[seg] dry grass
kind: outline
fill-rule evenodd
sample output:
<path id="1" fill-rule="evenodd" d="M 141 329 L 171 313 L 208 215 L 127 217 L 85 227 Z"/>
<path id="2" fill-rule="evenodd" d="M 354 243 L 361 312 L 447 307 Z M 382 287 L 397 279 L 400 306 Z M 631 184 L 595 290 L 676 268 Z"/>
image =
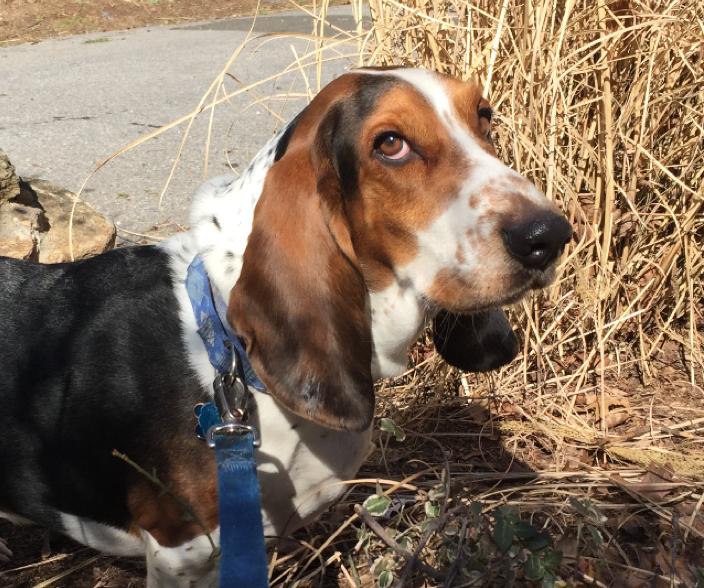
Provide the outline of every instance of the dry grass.
<path id="1" fill-rule="evenodd" d="M 333 39 L 310 38 L 309 53 L 299 54 L 288 70 L 306 81 L 305 99 L 317 92 L 327 61 L 342 56 L 362 64 L 421 66 L 481 82 L 497 114 L 495 141 L 503 160 L 526 176 L 570 217 L 577 236 L 568 248 L 560 281 L 510 312 L 524 335 L 523 355 L 510 366 L 491 376 L 467 376 L 449 368 L 434 355 L 426 337 L 414 350 L 411 369 L 403 377 L 379 384 L 379 417 L 387 419 L 360 479 L 386 479 L 384 490 L 370 482 L 354 483 L 336 510 L 292 539 L 280 541 L 271 563 L 272 586 L 339 586 L 350 588 L 378 586 L 683 586 L 704 588 L 704 355 L 702 351 L 704 312 L 704 7 L 700 0 L 526 1 L 369 0 L 373 27 L 363 25 L 361 2 L 352 0 L 359 24 L 356 35 L 341 32 Z M 195 110 L 175 123 L 187 121 L 240 93 L 255 93 L 260 83 L 226 88 L 227 70 L 242 50 L 241 46 Z M 387 510 L 376 519 L 358 507 L 373 494 L 368 510 Z M 305 10 L 326 17 L 327 3 Z"/>

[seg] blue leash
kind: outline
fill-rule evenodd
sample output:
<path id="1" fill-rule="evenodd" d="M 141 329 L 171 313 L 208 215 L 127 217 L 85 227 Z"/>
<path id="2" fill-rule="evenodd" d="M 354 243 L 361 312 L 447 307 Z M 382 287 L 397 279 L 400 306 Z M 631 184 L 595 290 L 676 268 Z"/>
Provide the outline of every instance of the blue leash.
<path id="1" fill-rule="evenodd" d="M 189 295 L 200 334 L 217 374 L 214 381 L 214 402 L 198 406 L 194 409 L 198 422 L 196 433 L 214 447 L 218 471 L 220 534 L 220 588 L 268 588 L 268 568 L 261 511 L 261 496 L 256 471 L 254 448 L 260 445 L 257 430 L 246 423 L 248 418 L 247 401 L 249 397 L 248 384 L 264 391 L 264 386 L 257 377 L 248 361 L 243 347 L 225 319 L 226 303 L 218 298 L 214 301 L 209 282 L 201 259 L 197 255 L 189 266 L 185 283 Z"/>

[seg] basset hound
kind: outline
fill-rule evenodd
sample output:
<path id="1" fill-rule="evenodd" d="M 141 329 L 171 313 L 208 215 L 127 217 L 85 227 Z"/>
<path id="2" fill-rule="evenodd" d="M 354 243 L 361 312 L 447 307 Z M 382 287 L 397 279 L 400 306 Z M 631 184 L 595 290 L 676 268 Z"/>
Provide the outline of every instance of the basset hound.
<path id="1" fill-rule="evenodd" d="M 330 82 L 298 116 L 267 143 L 239 178 L 221 177 L 205 182 L 192 201 L 191 230 L 157 245 L 118 249 L 76 263 L 48 265 L 2 258 L 0 268 L 0 515 L 11 520 L 37 522 L 111 555 L 146 556 L 148 587 L 216 587 L 217 567 L 207 535 L 170 495 L 112 453 L 114 448 L 157 477 L 192 508 L 217 543 L 219 535 L 217 476 L 212 450 L 194 434 L 194 405 L 212 400 L 213 371 L 184 281 L 194 257 L 201 258 L 213 293 L 226 301 L 226 320 L 242 342 L 253 370 L 267 391 L 253 390 L 253 420 L 262 440 L 257 456 L 265 534 L 271 537 L 289 533 L 310 521 L 342 493 L 344 480 L 353 478 L 369 450 L 374 407 L 374 380 L 400 375 L 406 368 L 408 351 L 430 319 L 435 321 L 435 345 L 448 362 L 467 371 L 487 371 L 509 362 L 517 354 L 518 343 L 500 308 L 553 281 L 557 259 L 573 232 L 569 222 L 530 182 L 497 160 L 490 134 L 492 110 L 476 85 L 420 69 L 359 69 Z"/>

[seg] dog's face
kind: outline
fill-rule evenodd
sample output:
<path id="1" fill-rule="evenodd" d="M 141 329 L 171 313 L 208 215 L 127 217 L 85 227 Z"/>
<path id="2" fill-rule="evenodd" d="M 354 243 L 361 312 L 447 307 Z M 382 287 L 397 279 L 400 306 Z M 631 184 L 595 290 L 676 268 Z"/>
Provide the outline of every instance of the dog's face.
<path id="1" fill-rule="evenodd" d="M 377 72 L 372 81 L 363 83 L 355 96 L 343 98 L 329 113 L 321 126 L 322 156 L 332 160 L 340 191 L 351 224 L 355 250 L 371 290 L 382 290 L 396 280 L 406 280 L 432 305 L 462 314 L 495 308 L 517 301 L 530 289 L 543 287 L 554 280 L 556 256 L 572 232 L 571 226 L 531 183 L 499 162 L 490 135 L 492 111 L 477 85 L 426 71 L 403 69 Z M 544 239 L 527 237 L 518 245 L 529 250 L 530 264 L 507 244 L 507 236 L 525 223 L 545 232 Z"/>
<path id="2" fill-rule="evenodd" d="M 530 289 L 544 286 L 553 280 L 555 260 L 573 232 L 570 225 L 530 183 L 497 160 L 490 136 L 491 109 L 476 85 L 420 70 L 365 70 L 343 76 L 325 88 L 289 128 L 266 179 L 245 254 L 241 276 L 232 293 L 228 317 L 245 340 L 256 371 L 275 397 L 293 410 L 329 427 L 358 431 L 369 426 L 373 410 L 373 390 L 370 369 L 372 345 L 366 293 L 401 292 L 425 307 L 430 316 L 443 310 L 436 328 L 437 349 L 456 366 L 469 370 L 491 369 L 509 361 L 518 350 L 514 335 L 498 307 L 516 301 Z M 495 347 L 503 347 L 493 361 L 483 358 Z M 471 315 L 471 321 L 459 320 L 456 315 Z"/>

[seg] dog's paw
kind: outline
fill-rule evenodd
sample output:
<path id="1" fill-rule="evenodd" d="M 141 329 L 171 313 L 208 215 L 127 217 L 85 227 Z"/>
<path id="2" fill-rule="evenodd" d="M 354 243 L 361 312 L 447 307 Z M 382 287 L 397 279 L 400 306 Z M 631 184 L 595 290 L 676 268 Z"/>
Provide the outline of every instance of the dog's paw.
<path id="1" fill-rule="evenodd" d="M 5 563 L 9 561 L 13 554 L 7 546 L 7 542 L 4 538 L 0 538 L 0 564 Z"/>

